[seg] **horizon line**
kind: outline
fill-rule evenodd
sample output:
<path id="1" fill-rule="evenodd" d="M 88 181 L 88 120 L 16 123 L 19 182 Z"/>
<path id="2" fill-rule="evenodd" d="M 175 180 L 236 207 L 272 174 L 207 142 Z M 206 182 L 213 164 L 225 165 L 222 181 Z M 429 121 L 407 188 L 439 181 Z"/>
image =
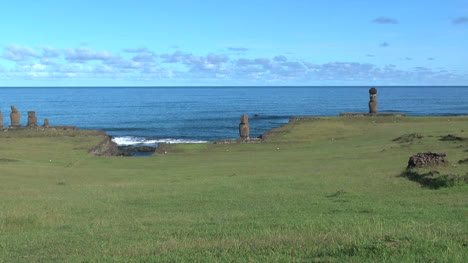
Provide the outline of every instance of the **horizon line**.
<path id="1" fill-rule="evenodd" d="M 275 86 L 267 85 L 195 85 L 186 86 L 182 85 L 178 85 L 156 86 L 147 85 L 143 86 L 135 85 L 137 86 L 124 85 L 120 86 L 89 86 L 91 85 L 79 86 L 72 85 L 68 86 L 0 86 L 0 89 L 5 88 L 338 88 L 361 87 L 372 87 L 389 88 L 393 87 L 418 88 L 424 87 L 429 88 L 452 87 L 457 87 L 464 88 L 468 87 L 468 83 L 467 85 L 273 85 Z"/>

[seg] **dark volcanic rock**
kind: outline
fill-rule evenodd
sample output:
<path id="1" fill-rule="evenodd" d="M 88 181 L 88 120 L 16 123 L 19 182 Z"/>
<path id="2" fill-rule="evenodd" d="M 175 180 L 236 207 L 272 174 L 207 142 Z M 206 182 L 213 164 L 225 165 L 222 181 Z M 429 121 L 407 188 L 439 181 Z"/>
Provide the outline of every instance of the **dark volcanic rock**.
<path id="1" fill-rule="evenodd" d="M 153 153 L 156 151 L 156 147 L 146 146 L 119 146 L 118 148 L 119 152 L 118 155 L 121 156 L 132 156 L 136 154 L 137 153 Z"/>
<path id="2" fill-rule="evenodd" d="M 435 166 L 441 164 L 446 164 L 447 162 L 448 161 L 444 158 L 447 156 L 446 153 L 438 153 L 429 152 L 425 153 L 419 153 L 410 157 L 408 162 L 407 169 L 413 168 L 416 167 L 426 167 Z"/>
<path id="3" fill-rule="evenodd" d="M 118 156 L 119 154 L 118 145 L 114 142 L 112 141 L 112 137 L 110 136 L 106 136 L 106 138 L 97 146 L 89 151 L 89 154 L 95 156 Z"/>
<path id="4" fill-rule="evenodd" d="M 134 145 L 130 145 L 126 146 L 119 146 L 119 154 L 117 155 L 124 156 L 132 156 L 138 153 L 153 153 L 156 151 L 156 147 L 149 146 L 143 145 L 136 146 Z"/>
<path id="5" fill-rule="evenodd" d="M 445 136 L 442 136 L 440 140 L 443 141 L 463 141 L 468 140 L 468 138 L 465 138 L 450 134 L 449 134 Z"/>

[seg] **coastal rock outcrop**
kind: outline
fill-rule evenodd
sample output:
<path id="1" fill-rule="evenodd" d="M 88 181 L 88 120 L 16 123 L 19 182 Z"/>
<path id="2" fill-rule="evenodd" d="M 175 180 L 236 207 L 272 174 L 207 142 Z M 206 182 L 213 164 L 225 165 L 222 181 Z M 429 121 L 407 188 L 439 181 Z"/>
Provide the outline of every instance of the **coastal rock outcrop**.
<path id="1" fill-rule="evenodd" d="M 18 110 L 15 106 L 12 105 L 11 108 L 10 118 L 11 122 L 11 126 L 14 127 L 19 127 L 20 125 L 20 114 Z"/>
<path id="2" fill-rule="evenodd" d="M 444 158 L 448 155 L 445 153 L 438 153 L 429 152 L 425 153 L 419 153 L 410 157 L 408 162 L 407 169 L 418 167 L 429 167 L 441 164 L 446 164 L 447 162 L 448 161 Z"/>
<path id="3" fill-rule="evenodd" d="M 106 135 L 99 145 L 90 150 L 89 151 L 88 153 L 93 156 L 117 156 L 119 155 L 119 151 L 118 146 L 115 142 L 112 141 L 112 137 L 108 136 L 103 131 L 102 134 Z"/>
<path id="4" fill-rule="evenodd" d="M 38 126 L 37 123 L 37 119 L 35 111 L 28 111 L 28 121 L 27 126 L 30 127 L 34 127 Z"/>
<path id="5" fill-rule="evenodd" d="M 372 114 L 377 114 L 377 94 L 377 89 L 373 87 L 370 89 L 369 90 L 370 95 L 369 108 L 369 113 Z"/>
<path id="6" fill-rule="evenodd" d="M 241 115 L 239 127 L 239 131 L 240 137 L 241 139 L 248 140 L 250 137 L 250 126 L 248 122 L 248 115 L 244 115 Z"/>
<path id="7" fill-rule="evenodd" d="M 148 146 L 133 146 L 129 145 L 131 146 L 118 146 L 119 151 L 118 155 L 121 156 L 132 156 L 144 154 L 145 155 L 150 155 L 156 151 L 156 147 Z"/>

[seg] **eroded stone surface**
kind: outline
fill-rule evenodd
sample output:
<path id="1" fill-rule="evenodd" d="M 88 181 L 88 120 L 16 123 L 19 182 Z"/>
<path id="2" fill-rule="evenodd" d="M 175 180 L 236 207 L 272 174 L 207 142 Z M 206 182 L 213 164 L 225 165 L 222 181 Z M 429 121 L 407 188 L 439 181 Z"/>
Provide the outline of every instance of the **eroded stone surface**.
<path id="1" fill-rule="evenodd" d="M 408 163 L 407 168 L 424 167 L 430 167 L 435 166 L 441 164 L 446 164 L 447 162 L 448 161 L 444 158 L 448 155 L 445 153 L 438 153 L 429 152 L 425 153 L 419 153 L 410 157 Z"/>
<path id="2" fill-rule="evenodd" d="M 241 115 L 240 123 L 239 126 L 239 130 L 240 138 L 245 139 L 249 139 L 250 137 L 250 126 L 248 122 L 248 115 Z"/>
<path id="3" fill-rule="evenodd" d="M 20 126 L 20 114 L 18 110 L 15 106 L 12 105 L 11 108 L 10 118 L 11 122 L 11 126 Z"/>
<path id="4" fill-rule="evenodd" d="M 35 111 L 28 111 L 28 121 L 27 126 L 29 127 L 33 127 L 38 126 L 37 123 L 37 119 Z"/>
<path id="5" fill-rule="evenodd" d="M 369 113 L 372 114 L 376 114 L 377 112 L 377 105 L 378 107 L 377 100 L 377 89 L 373 87 L 369 91 L 370 95 L 369 108 Z"/>

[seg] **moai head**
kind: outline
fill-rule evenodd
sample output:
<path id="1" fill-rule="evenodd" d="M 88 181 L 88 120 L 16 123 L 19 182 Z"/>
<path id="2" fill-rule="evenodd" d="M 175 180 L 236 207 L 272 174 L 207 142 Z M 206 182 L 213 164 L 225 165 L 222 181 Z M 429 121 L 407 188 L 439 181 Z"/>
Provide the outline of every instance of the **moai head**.
<path id="1" fill-rule="evenodd" d="M 369 88 L 370 97 L 370 101 L 376 101 L 376 99 L 377 89 L 373 87 L 370 89 Z"/>
<path id="2" fill-rule="evenodd" d="M 48 128 L 50 126 L 49 121 L 47 118 L 43 120 L 45 121 L 44 122 L 43 127 Z"/>
<path id="3" fill-rule="evenodd" d="M 12 113 L 17 113 L 18 111 L 18 109 L 13 105 L 11 105 L 11 109 Z"/>
<path id="4" fill-rule="evenodd" d="M 241 114 L 240 122 L 244 124 L 247 124 L 248 122 L 248 115 L 244 115 L 246 114 L 242 115 Z"/>

